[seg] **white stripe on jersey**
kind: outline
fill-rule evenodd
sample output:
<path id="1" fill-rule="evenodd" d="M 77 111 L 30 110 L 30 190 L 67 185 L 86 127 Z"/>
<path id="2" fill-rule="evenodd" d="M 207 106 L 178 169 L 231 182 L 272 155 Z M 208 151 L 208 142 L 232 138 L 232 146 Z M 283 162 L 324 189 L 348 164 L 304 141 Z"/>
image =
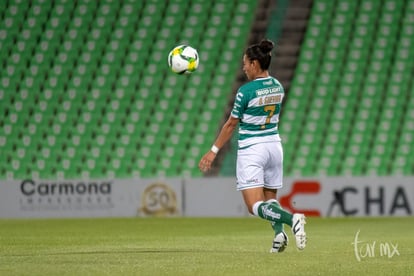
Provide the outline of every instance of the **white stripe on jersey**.
<path id="1" fill-rule="evenodd" d="M 268 116 L 258 116 L 246 114 L 244 114 L 243 117 L 243 122 L 250 124 L 258 125 L 262 125 L 266 123 L 266 118 L 267 120 Z M 270 123 L 278 123 L 278 119 L 277 116 L 272 116 L 270 119 Z"/>
<path id="2" fill-rule="evenodd" d="M 274 127 L 274 128 L 262 130 L 260 130 L 260 133 L 264 133 L 273 132 L 278 130 L 278 127 Z M 239 133 L 242 134 L 257 134 L 257 131 L 241 130 L 240 128 Z"/>

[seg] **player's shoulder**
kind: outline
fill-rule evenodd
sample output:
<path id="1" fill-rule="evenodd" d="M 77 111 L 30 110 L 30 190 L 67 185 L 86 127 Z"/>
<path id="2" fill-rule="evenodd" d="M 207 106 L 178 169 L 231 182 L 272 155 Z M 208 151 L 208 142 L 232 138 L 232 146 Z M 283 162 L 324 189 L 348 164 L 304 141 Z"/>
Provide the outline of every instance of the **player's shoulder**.
<path id="1" fill-rule="evenodd" d="M 264 80 L 260 83 L 265 87 L 280 87 L 283 91 L 283 87 L 281 83 L 275 78 L 270 76 L 270 77 L 266 79 L 262 79 Z"/>
<path id="2" fill-rule="evenodd" d="M 259 84 L 260 83 L 256 81 L 258 80 L 252 80 L 240 86 L 239 90 L 245 91 L 247 90 L 251 90 L 257 88 L 257 87 Z"/>
<path id="3" fill-rule="evenodd" d="M 248 94 L 253 93 L 258 89 L 260 89 L 260 83 L 255 80 L 253 80 L 244 84 L 239 87 L 239 92 L 243 94 Z"/>
<path id="4" fill-rule="evenodd" d="M 271 82 L 272 80 L 273 85 L 280 86 L 283 90 L 283 85 L 278 81 L 280 80 L 275 79 L 277 78 L 271 77 Z"/>

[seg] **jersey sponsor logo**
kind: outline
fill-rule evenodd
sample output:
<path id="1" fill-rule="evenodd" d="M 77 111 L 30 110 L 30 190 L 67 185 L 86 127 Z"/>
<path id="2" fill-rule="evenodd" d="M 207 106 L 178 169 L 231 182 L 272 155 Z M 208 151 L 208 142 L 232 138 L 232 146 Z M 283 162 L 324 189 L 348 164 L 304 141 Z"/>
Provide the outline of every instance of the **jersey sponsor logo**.
<path id="1" fill-rule="evenodd" d="M 257 90 L 256 91 L 256 96 L 262 96 L 274 93 L 278 93 L 282 92 L 282 88 L 280 87 L 273 87 L 271 88 L 265 88 Z"/>

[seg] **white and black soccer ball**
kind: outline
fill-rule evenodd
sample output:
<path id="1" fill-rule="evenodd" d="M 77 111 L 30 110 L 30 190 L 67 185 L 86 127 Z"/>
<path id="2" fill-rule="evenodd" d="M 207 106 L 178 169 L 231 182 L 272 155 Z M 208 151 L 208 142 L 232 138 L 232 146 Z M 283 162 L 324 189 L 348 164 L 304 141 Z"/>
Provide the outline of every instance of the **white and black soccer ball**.
<path id="1" fill-rule="evenodd" d="M 174 73 L 181 74 L 188 74 L 194 72 L 198 68 L 199 62 L 199 56 L 197 50 L 190 46 L 186 45 L 180 45 L 173 48 L 170 52 L 168 56 L 168 64 L 170 68 Z"/>

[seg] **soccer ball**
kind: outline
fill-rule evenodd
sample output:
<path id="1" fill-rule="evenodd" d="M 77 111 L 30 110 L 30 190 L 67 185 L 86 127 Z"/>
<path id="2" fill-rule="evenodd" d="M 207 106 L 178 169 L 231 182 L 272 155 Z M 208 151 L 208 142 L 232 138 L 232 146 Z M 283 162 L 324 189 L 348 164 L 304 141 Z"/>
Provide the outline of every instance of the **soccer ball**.
<path id="1" fill-rule="evenodd" d="M 186 45 L 179 45 L 170 51 L 168 58 L 168 64 L 170 68 L 174 73 L 181 74 L 188 74 L 193 72 L 197 69 L 199 62 L 199 56 L 197 50 L 190 46 Z"/>

